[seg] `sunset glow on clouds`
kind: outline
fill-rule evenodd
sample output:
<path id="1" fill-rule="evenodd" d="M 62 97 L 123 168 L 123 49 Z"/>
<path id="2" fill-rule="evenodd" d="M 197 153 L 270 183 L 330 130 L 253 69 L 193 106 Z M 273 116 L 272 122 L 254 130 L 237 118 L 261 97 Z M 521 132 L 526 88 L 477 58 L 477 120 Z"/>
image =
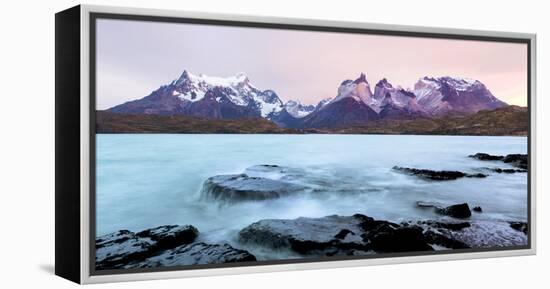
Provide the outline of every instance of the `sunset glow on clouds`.
<path id="1" fill-rule="evenodd" d="M 339 85 L 343 80 L 357 78 L 361 72 L 365 73 L 372 88 L 383 77 L 394 85 L 412 88 L 417 80 L 424 76 L 457 76 L 477 79 L 484 83 L 496 97 L 510 104 L 525 106 L 527 102 L 527 44 L 421 38 L 287 30 L 258 28 L 249 28 L 100 19 L 97 28 L 97 109 L 105 109 L 123 102 L 144 97 L 154 90 L 178 77 L 184 69 L 196 74 L 201 73 L 214 76 L 232 76 L 239 72 L 245 72 L 253 84 L 261 89 L 273 89 L 285 101 L 291 99 L 313 104 L 324 98 L 335 96 Z"/>

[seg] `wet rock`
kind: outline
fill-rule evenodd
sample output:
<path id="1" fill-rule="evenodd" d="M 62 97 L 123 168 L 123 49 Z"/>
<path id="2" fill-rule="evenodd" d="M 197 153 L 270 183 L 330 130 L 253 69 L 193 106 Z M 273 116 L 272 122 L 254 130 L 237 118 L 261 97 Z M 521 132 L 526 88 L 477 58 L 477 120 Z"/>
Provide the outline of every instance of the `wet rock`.
<path id="1" fill-rule="evenodd" d="M 427 180 L 444 181 L 450 180 L 454 180 L 465 177 L 474 178 L 485 178 L 487 175 L 479 173 L 470 174 L 458 171 L 449 171 L 445 170 L 443 171 L 439 171 L 424 169 L 409 168 L 405 167 L 394 166 L 393 170 L 399 171 L 406 174 L 416 176 Z"/>
<path id="2" fill-rule="evenodd" d="M 262 177 L 252 177 L 246 174 L 237 174 L 235 175 L 221 175 L 208 178 L 203 184 L 202 191 L 203 196 L 220 200 L 231 201 L 258 200 L 263 200 L 277 198 L 301 191 L 307 189 L 302 186 L 279 180 L 270 179 Z"/>
<path id="3" fill-rule="evenodd" d="M 427 240 L 430 244 L 438 245 L 449 249 L 464 249 L 471 248 L 471 247 L 463 242 L 450 238 L 442 233 L 438 233 L 434 231 L 430 230 L 429 230 L 424 233 L 424 234 Z"/>
<path id="4" fill-rule="evenodd" d="M 470 155 L 469 157 L 484 161 L 501 161 L 505 163 L 508 163 L 514 166 L 524 170 L 528 170 L 528 154 L 509 154 L 505 156 L 497 155 L 492 155 L 484 153 L 477 153 L 474 155 Z"/>
<path id="5" fill-rule="evenodd" d="M 365 251 L 367 249 L 361 237 L 362 231 L 360 225 L 363 219 L 352 216 L 341 216 L 334 215 L 320 218 L 299 218 L 290 220 L 286 219 L 271 219 L 261 220 L 246 227 L 239 232 L 239 241 L 243 243 L 268 247 L 274 249 L 289 249 L 300 254 L 309 255 L 332 255 L 336 254 L 343 255 L 348 254 L 354 251 Z"/>
<path id="6" fill-rule="evenodd" d="M 458 204 L 449 206 L 444 208 L 436 208 L 435 212 L 439 214 L 444 215 L 450 216 L 456 218 L 467 218 L 471 216 L 471 211 L 467 203 L 461 203 L 463 204 Z"/>
<path id="7" fill-rule="evenodd" d="M 355 233 L 347 229 L 344 229 L 339 232 L 339 233 L 334 236 L 334 238 L 342 240 L 345 239 L 348 234 L 356 235 L 355 234 Z"/>
<path id="8" fill-rule="evenodd" d="M 476 212 L 481 213 L 482 212 L 482 208 L 479 206 L 474 206 L 472 210 Z"/>
<path id="9" fill-rule="evenodd" d="M 104 235 L 96 238 L 96 269 L 115 269 L 131 263 L 137 262 L 168 248 L 190 243 L 194 241 L 198 235 L 198 230 L 194 227 L 189 225 L 183 226 L 172 225 L 170 226 L 163 226 L 135 233 L 127 230 L 123 230 L 109 234 Z"/>
<path id="10" fill-rule="evenodd" d="M 168 226 L 162 226 L 135 233 L 125 230 L 101 236 L 96 239 L 96 270 L 128 268 L 143 268 L 203 264 L 255 261 L 255 257 L 247 251 L 236 249 L 227 244 L 208 244 L 200 242 L 195 242 L 199 232 L 195 227 L 188 225 L 183 226 L 172 225 Z"/>
<path id="11" fill-rule="evenodd" d="M 526 235 L 512 228 L 509 223 L 500 221 L 481 221 L 463 222 L 439 220 L 411 221 L 399 224 L 383 220 L 379 220 L 360 214 L 350 216 L 340 216 L 334 215 L 321 218 L 300 218 L 289 220 L 282 220 L 272 219 L 259 221 L 250 225 L 239 232 L 239 241 L 246 245 L 262 246 L 271 249 L 287 249 L 299 254 L 309 256 L 360 255 L 381 253 L 404 252 L 493 247 L 525 245 L 527 241 Z"/>
<path id="12" fill-rule="evenodd" d="M 429 221 L 419 221 L 418 224 L 425 225 L 426 225 L 432 228 L 440 229 L 440 228 L 454 231 L 458 231 L 471 226 L 471 222 L 446 222 L 427 220 Z"/>
<path id="13" fill-rule="evenodd" d="M 529 172 L 525 169 L 511 169 L 493 168 L 486 168 L 489 170 L 496 173 L 504 173 L 508 174 L 517 173 L 522 173 Z"/>
<path id="14" fill-rule="evenodd" d="M 394 229 L 379 231 L 371 235 L 367 233 L 369 244 L 372 249 L 377 252 L 384 252 L 388 253 L 393 252 L 405 252 L 428 251 L 433 251 L 433 248 L 428 243 L 428 241 L 424 235 L 422 228 L 415 226 L 405 226 Z"/>
<path id="15" fill-rule="evenodd" d="M 503 162 L 505 163 L 509 163 L 514 166 L 523 169 L 527 170 L 528 168 L 528 158 L 527 154 L 510 154 L 505 157 L 504 156 Z"/>
<path id="16" fill-rule="evenodd" d="M 486 178 L 487 176 L 486 174 L 480 173 L 475 173 L 471 174 L 466 174 L 466 177 L 469 178 Z"/>
<path id="17" fill-rule="evenodd" d="M 128 265 L 124 268 L 146 268 L 163 267 L 188 265 L 207 264 L 229 263 L 244 262 L 249 262 L 256 261 L 255 256 L 244 250 L 236 249 L 228 244 L 208 244 L 201 242 L 178 246 L 173 249 L 167 250 L 158 255 L 146 259 L 140 262 Z"/>
<path id="18" fill-rule="evenodd" d="M 417 226 L 405 226 L 382 220 L 376 220 L 372 218 L 361 215 L 355 215 L 361 217 L 363 221 L 360 225 L 364 232 L 362 235 L 364 242 L 368 244 L 370 249 L 376 252 L 384 253 L 395 252 L 433 251 L 433 249 L 428 243 L 424 236 L 421 228 Z"/>
<path id="19" fill-rule="evenodd" d="M 149 238 L 155 242 L 155 250 L 161 250 L 173 248 L 182 244 L 187 244 L 191 243 L 195 240 L 199 233 L 195 227 L 189 225 L 183 226 L 171 225 L 169 226 L 162 226 L 146 230 L 136 233 L 136 236 L 142 238 Z"/>
<path id="20" fill-rule="evenodd" d="M 464 243 L 473 248 L 490 248 L 516 246 L 520 246 L 527 245 L 528 242 L 526 234 L 511 228 L 509 223 L 504 221 L 477 221 L 471 222 L 471 226 L 459 231 L 453 231 L 447 230 L 444 232 L 440 230 L 444 235 L 454 240 Z"/>
<path id="21" fill-rule="evenodd" d="M 447 206 L 445 206 L 439 203 L 434 202 L 418 201 L 417 206 L 421 208 L 435 208 L 435 212 L 442 215 L 450 216 L 456 218 L 466 218 L 471 216 L 471 211 L 467 203 L 458 204 Z"/>
<path id="22" fill-rule="evenodd" d="M 473 155 L 469 155 L 469 157 L 474 158 L 479 160 L 496 161 L 498 160 L 499 161 L 504 159 L 504 156 L 496 155 L 492 155 L 485 153 L 477 153 Z"/>
<path id="23" fill-rule="evenodd" d="M 291 220 L 261 220 L 243 229 L 239 234 L 239 242 L 268 247 L 272 249 L 289 249 L 297 253 L 305 255 L 330 256 L 335 255 L 359 255 L 371 252 L 405 252 L 433 250 L 424 237 L 420 227 L 412 226 L 403 226 L 383 220 L 378 220 L 359 214 L 351 216 L 329 216 L 321 218 L 299 218 Z"/>
<path id="24" fill-rule="evenodd" d="M 527 235 L 528 233 L 528 224 L 525 222 L 509 222 L 511 228 L 512 228 L 516 230 L 522 232 Z"/>
<path id="25" fill-rule="evenodd" d="M 511 228 L 509 223 L 504 221 L 470 221 L 468 226 L 458 230 L 452 227 L 434 225 L 433 221 L 419 221 L 411 224 L 424 228 L 424 234 L 430 244 L 437 245 L 450 249 L 477 248 L 490 248 L 527 245 L 527 237 L 524 233 Z"/>

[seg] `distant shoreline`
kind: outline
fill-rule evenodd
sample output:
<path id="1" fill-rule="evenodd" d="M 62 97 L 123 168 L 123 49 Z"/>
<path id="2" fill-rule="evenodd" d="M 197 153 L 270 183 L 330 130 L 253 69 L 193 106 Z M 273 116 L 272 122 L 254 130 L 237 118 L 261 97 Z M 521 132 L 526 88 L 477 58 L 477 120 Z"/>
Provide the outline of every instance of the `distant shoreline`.
<path id="1" fill-rule="evenodd" d="M 96 111 L 96 133 L 101 134 L 195 134 L 330 134 L 357 135 L 426 135 L 459 136 L 528 136 L 528 109 L 524 107 L 510 106 L 509 107 L 488 111 L 483 111 L 467 116 L 452 116 L 440 118 L 423 118 L 403 120 L 374 121 L 370 123 L 353 125 L 344 127 L 304 128 L 284 128 L 266 119 L 260 118 L 220 119 L 211 119 L 180 115 L 125 114 L 116 113 L 105 111 Z"/>

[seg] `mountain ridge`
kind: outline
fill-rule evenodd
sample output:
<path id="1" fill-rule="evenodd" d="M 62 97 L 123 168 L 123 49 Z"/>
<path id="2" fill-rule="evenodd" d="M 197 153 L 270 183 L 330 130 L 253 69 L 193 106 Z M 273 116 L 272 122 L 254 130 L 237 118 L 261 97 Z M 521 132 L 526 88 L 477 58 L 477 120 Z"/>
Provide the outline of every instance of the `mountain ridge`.
<path id="1" fill-rule="evenodd" d="M 180 115 L 202 118 L 222 119 L 262 118 L 273 122 L 283 128 L 310 129 L 361 125 L 380 120 L 403 120 L 425 118 L 437 118 L 452 115 L 465 115 L 488 109 L 490 110 L 509 106 L 494 96 L 485 85 L 478 80 L 458 77 L 421 77 L 412 90 L 393 85 L 385 78 L 377 82 L 373 91 L 365 73 L 361 73 L 355 80 L 349 79 L 342 81 L 334 98 L 322 100 L 316 105 L 306 105 L 294 100 L 283 102 L 273 89 L 260 89 L 254 86 L 246 74 L 240 73 L 227 78 L 207 76 L 202 74 L 196 75 L 184 70 L 180 77 L 154 91 L 147 96 L 109 108 L 109 112 L 125 114 Z"/>

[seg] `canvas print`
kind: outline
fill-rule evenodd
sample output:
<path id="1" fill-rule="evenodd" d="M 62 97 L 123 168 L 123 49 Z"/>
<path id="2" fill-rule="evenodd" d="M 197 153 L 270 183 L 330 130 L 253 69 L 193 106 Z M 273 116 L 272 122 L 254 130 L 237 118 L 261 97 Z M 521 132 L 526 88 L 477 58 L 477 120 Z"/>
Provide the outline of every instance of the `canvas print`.
<path id="1" fill-rule="evenodd" d="M 242 265 L 333 260 L 523 248 L 529 245 L 528 202 L 528 47 L 526 43 L 449 38 L 338 32 L 99 18 L 95 22 L 95 245 L 93 253 L 96 271 L 126 269 L 195 268 L 204 265 Z"/>

